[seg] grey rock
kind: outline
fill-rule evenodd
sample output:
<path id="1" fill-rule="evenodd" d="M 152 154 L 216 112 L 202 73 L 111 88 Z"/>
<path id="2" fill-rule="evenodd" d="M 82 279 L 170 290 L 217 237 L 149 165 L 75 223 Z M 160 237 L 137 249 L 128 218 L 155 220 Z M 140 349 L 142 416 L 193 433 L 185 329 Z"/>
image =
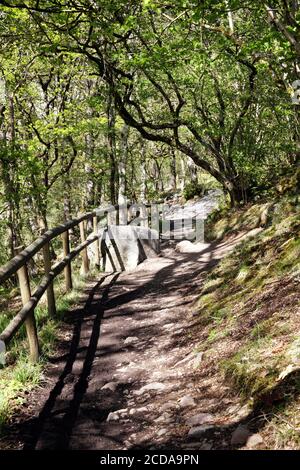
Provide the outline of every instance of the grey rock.
<path id="1" fill-rule="evenodd" d="M 193 427 L 189 430 L 188 434 L 188 438 L 191 439 L 195 439 L 200 437 L 208 431 L 214 429 L 214 426 L 210 425 L 203 425 L 201 426 Z"/>
<path id="2" fill-rule="evenodd" d="M 136 395 L 140 395 L 144 394 L 144 392 L 155 390 L 158 391 L 162 391 L 166 389 L 166 385 L 162 383 L 158 382 L 154 382 L 144 386 L 138 391 L 135 392 Z"/>
<path id="3" fill-rule="evenodd" d="M 242 445 L 246 443 L 251 433 L 247 427 L 248 426 L 240 425 L 239 425 L 232 434 L 231 439 L 231 445 Z"/>
<path id="4" fill-rule="evenodd" d="M 179 406 L 182 407 L 191 407 L 196 405 L 195 401 L 193 397 L 189 395 L 186 395 L 180 399 Z"/>
<path id="5" fill-rule="evenodd" d="M 204 354 L 203 352 L 198 352 L 193 362 L 194 368 L 200 367 L 199 366 L 203 360 Z"/>
<path id="6" fill-rule="evenodd" d="M 180 328 L 176 330 L 175 330 L 173 334 L 173 336 L 177 336 L 181 335 L 184 330 L 184 328 Z"/>
<path id="7" fill-rule="evenodd" d="M 175 419 L 172 417 L 168 417 L 170 418 L 166 418 L 164 421 L 165 424 L 169 424 L 174 423 Z"/>
<path id="8" fill-rule="evenodd" d="M 175 324 L 173 323 L 169 323 L 162 326 L 163 329 L 167 329 L 168 330 L 173 329 L 175 328 Z"/>
<path id="9" fill-rule="evenodd" d="M 256 447 L 259 445 L 264 443 L 264 441 L 261 435 L 257 433 L 256 434 L 252 434 L 247 440 L 246 446 L 251 449 Z"/>
<path id="10" fill-rule="evenodd" d="M 124 345 L 131 345 L 135 343 L 139 340 L 137 337 L 127 337 L 124 341 Z"/>
<path id="11" fill-rule="evenodd" d="M 146 413 L 148 412 L 148 408 L 146 407 L 139 407 L 141 408 L 137 408 L 136 411 L 138 413 Z"/>
<path id="12" fill-rule="evenodd" d="M 125 450 L 131 447 L 132 445 L 130 441 L 129 440 L 125 440 L 124 442 Z"/>
<path id="13" fill-rule="evenodd" d="M 245 418 L 250 414 L 251 410 L 251 409 L 248 405 L 244 405 L 237 413 L 238 420 L 239 418 L 240 420 Z"/>
<path id="14" fill-rule="evenodd" d="M 166 434 L 167 434 L 168 430 L 169 429 L 164 428 L 162 429 L 161 429 L 157 432 L 157 436 L 161 437 L 162 436 Z"/>
<path id="15" fill-rule="evenodd" d="M 193 356 L 194 356 L 193 353 L 188 354 L 185 358 L 184 358 L 174 364 L 173 368 L 174 368 L 187 363 L 192 360 Z"/>
<path id="16" fill-rule="evenodd" d="M 117 389 L 118 385 L 118 383 L 116 382 L 108 382 L 110 383 L 106 383 L 101 389 L 102 390 L 111 390 L 113 392 Z"/>
<path id="17" fill-rule="evenodd" d="M 227 414 L 237 414 L 241 408 L 239 404 L 237 405 L 232 405 L 227 408 Z"/>
<path id="18" fill-rule="evenodd" d="M 192 416 L 186 420 L 186 424 L 189 426 L 199 426 L 207 423 L 211 423 L 214 419 L 213 415 L 212 415 L 208 413 L 199 413 L 193 416 Z"/>
<path id="19" fill-rule="evenodd" d="M 211 442 L 206 442 L 202 444 L 200 448 L 200 450 L 211 450 L 213 446 L 213 443 Z"/>
<path id="20" fill-rule="evenodd" d="M 120 417 L 118 413 L 116 412 L 110 412 L 106 420 L 107 422 L 118 421 Z"/>
<path id="21" fill-rule="evenodd" d="M 197 353 L 195 357 L 195 355 L 193 351 L 192 353 L 189 354 L 184 358 L 175 364 L 173 367 L 174 368 L 185 364 L 191 362 L 194 368 L 196 368 L 199 366 L 203 359 L 204 353 L 202 352 Z"/>
<path id="22" fill-rule="evenodd" d="M 176 403 L 168 402 L 164 404 L 160 407 L 160 411 L 163 412 L 171 409 L 176 407 Z"/>
<path id="23" fill-rule="evenodd" d="M 144 227 L 140 227 L 132 225 L 109 225 L 107 229 L 102 233 L 101 244 L 101 251 L 103 256 L 101 261 L 103 270 L 106 272 L 130 270 L 135 268 L 139 263 L 148 258 L 157 256 L 160 250 L 160 245 L 158 232 Z M 92 258 L 92 253 L 90 255 Z"/>
<path id="24" fill-rule="evenodd" d="M 126 408 L 122 409 L 117 410 L 117 412 L 120 416 L 121 417 L 123 418 L 127 416 L 128 414 L 128 409 Z"/>
<path id="25" fill-rule="evenodd" d="M 163 415 L 159 416 L 157 419 L 153 420 L 157 423 L 168 422 L 172 422 L 170 421 L 171 415 L 168 413 L 163 413 Z"/>

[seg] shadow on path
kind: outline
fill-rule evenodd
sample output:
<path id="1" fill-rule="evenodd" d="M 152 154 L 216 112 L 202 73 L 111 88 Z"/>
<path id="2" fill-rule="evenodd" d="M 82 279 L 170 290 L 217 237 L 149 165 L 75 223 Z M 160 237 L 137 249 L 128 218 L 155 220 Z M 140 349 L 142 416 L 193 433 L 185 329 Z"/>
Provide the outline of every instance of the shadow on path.
<path id="1" fill-rule="evenodd" d="M 30 428 L 30 434 L 24 445 L 24 449 L 35 449 L 39 438 L 43 430 L 44 425 L 49 418 L 57 400 L 65 385 L 65 379 L 71 372 L 78 353 L 83 320 L 86 313 L 91 317 L 94 317 L 92 332 L 86 354 L 81 374 L 74 388 L 74 395 L 70 403 L 60 424 L 61 428 L 61 432 L 58 436 L 57 443 L 54 448 L 63 449 L 67 449 L 75 420 L 82 400 L 88 386 L 88 377 L 90 373 L 97 348 L 98 340 L 100 333 L 101 320 L 103 315 L 103 304 L 108 297 L 109 290 L 116 281 L 119 275 L 117 273 L 105 288 L 101 298 L 95 301 L 94 297 L 103 282 L 109 276 L 104 277 L 94 286 L 90 292 L 84 308 L 74 314 L 78 317 L 75 322 L 70 348 L 64 369 L 53 389 L 50 392 L 49 397 L 35 422 L 31 423 Z"/>
<path id="2" fill-rule="evenodd" d="M 199 291 L 204 274 L 215 266 L 224 253 L 234 246 L 213 244 L 198 253 L 177 253 L 168 247 L 161 258 L 146 261 L 145 267 L 121 275 L 117 273 L 104 276 L 89 292 L 88 298 L 84 306 L 68 313 L 68 321 L 74 324 L 71 342 L 64 342 L 69 351 L 60 348 L 60 357 L 52 360 L 52 366 L 48 372 L 48 382 L 34 407 L 41 410 L 35 419 L 30 412 L 15 426 L 13 431 L 24 444 L 24 449 L 104 449 L 124 448 L 124 443 L 135 430 L 136 424 L 125 424 L 106 422 L 106 418 L 109 412 L 120 408 L 127 402 L 122 387 L 130 390 L 132 375 L 131 371 L 126 384 L 126 377 L 116 393 L 102 390 L 103 385 L 114 380 L 114 374 L 119 364 L 134 361 L 143 368 L 135 378 L 134 388 L 146 382 L 151 374 L 151 370 L 144 361 L 151 359 L 151 351 L 154 341 L 161 342 L 161 354 L 169 353 L 173 355 L 173 348 L 181 344 L 183 338 L 170 334 L 168 343 L 163 343 L 169 332 L 163 328 L 172 318 L 175 322 L 185 320 L 188 307 Z M 124 346 L 124 339 L 129 336 L 137 336 L 140 344 L 137 348 Z"/>

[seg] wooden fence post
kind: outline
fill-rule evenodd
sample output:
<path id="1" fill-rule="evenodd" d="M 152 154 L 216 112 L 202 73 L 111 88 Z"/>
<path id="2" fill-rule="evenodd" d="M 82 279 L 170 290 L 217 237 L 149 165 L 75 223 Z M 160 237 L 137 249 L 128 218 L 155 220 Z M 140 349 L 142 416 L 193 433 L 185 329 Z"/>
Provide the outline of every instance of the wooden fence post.
<path id="1" fill-rule="evenodd" d="M 56 315 L 56 310 L 55 297 L 53 285 L 53 281 L 51 283 L 47 289 L 47 299 L 48 313 L 51 317 L 55 317 Z M 49 243 L 46 243 L 43 248 L 43 254 L 44 264 L 45 274 L 47 275 L 50 273 L 51 269 L 51 260 Z"/>
<path id="2" fill-rule="evenodd" d="M 100 253 L 99 238 L 95 241 L 94 246 L 95 256 L 94 258 L 96 267 L 100 267 Z M 93 231 L 96 236 L 98 233 L 98 220 L 97 216 L 94 216 L 93 219 Z"/>
<path id="3" fill-rule="evenodd" d="M 85 275 L 86 274 L 89 272 L 89 262 L 87 250 L 87 247 L 85 247 L 82 251 L 82 262 L 81 273 Z M 81 243 L 83 243 L 86 241 L 85 232 L 85 225 L 84 221 L 83 221 L 79 223 L 80 233 Z"/>
<path id="4" fill-rule="evenodd" d="M 73 287 L 72 280 L 71 263 L 68 263 L 66 267 L 64 268 L 65 284 L 66 292 L 68 292 L 73 289 L 71 288 Z M 63 248 L 63 256 L 66 257 L 70 252 L 69 231 L 67 230 L 62 234 Z"/>
<path id="5" fill-rule="evenodd" d="M 34 314 L 34 310 L 26 317 L 25 324 L 28 341 L 29 344 L 30 358 L 32 362 L 37 362 L 39 358 L 39 348 L 37 332 L 36 323 Z M 27 304 L 31 297 L 30 283 L 29 278 L 27 266 L 26 264 L 20 268 L 17 273 L 21 295 L 23 306 Z M 25 247 L 19 247 L 15 249 L 17 254 Z"/>

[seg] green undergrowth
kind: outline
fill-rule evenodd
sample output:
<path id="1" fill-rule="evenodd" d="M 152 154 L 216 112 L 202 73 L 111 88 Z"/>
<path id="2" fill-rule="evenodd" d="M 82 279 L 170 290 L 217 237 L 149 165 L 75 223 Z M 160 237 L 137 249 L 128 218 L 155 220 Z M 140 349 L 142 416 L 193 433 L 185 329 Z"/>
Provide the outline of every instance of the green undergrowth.
<path id="1" fill-rule="evenodd" d="M 33 388 L 41 385 L 43 378 L 43 372 L 49 356 L 55 351 L 55 347 L 59 337 L 59 327 L 66 312 L 79 301 L 84 287 L 87 280 L 94 277 L 96 273 L 92 270 L 88 276 L 73 275 L 73 290 L 65 295 L 63 278 L 61 276 L 56 279 L 54 287 L 55 289 L 57 314 L 55 318 L 49 318 L 46 303 L 46 298 L 43 298 L 35 311 L 35 315 L 37 326 L 40 350 L 40 359 L 38 363 L 32 364 L 28 357 L 28 347 L 25 326 L 22 326 L 11 342 L 6 353 L 6 365 L 0 369 L 0 435 L 3 430 L 3 426 L 8 423 L 16 409 L 26 401 L 26 397 L 29 391 Z M 0 320 L 0 331 L 4 330 L 18 310 L 20 306 L 17 298 L 13 303 L 7 302 L 11 309 L 1 313 Z M 6 294 L 12 299 L 16 298 L 10 292 Z"/>
<path id="2" fill-rule="evenodd" d="M 300 198 L 294 195 L 285 197 L 273 202 L 250 205 L 242 209 L 212 216 L 210 223 L 210 237 L 218 238 L 231 235 L 261 227 L 262 230 L 239 243 L 231 254 L 225 257 L 213 271 L 208 275 L 197 304 L 199 315 L 199 333 L 200 339 L 197 349 L 206 352 L 206 357 L 214 358 L 219 364 L 218 369 L 223 375 L 225 381 L 231 383 L 234 391 L 239 393 L 242 401 L 248 402 L 254 408 L 273 394 L 291 376 L 300 370 L 300 342 L 299 338 L 300 314 Z M 277 416 L 272 436 L 280 442 L 287 442 L 278 437 L 282 429 L 277 426 L 281 415 L 288 409 L 297 414 L 300 422 L 300 408 L 296 397 L 300 388 L 300 380 L 294 391 L 294 409 L 291 402 L 281 405 L 291 393 L 283 388 L 280 403 L 269 419 L 268 423 Z M 290 446 L 296 446 L 296 440 L 289 438 Z M 279 433 L 276 438 L 274 429 Z"/>

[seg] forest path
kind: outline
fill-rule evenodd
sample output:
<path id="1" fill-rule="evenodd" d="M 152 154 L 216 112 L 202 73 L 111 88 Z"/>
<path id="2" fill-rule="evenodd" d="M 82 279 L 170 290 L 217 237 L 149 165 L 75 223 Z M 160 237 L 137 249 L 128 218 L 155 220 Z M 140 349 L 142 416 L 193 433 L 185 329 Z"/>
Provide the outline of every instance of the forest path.
<path id="1" fill-rule="evenodd" d="M 203 412 L 204 423 L 220 405 L 220 400 L 228 401 L 228 395 L 217 386 L 219 392 L 214 395 L 209 387 L 216 388 L 216 383 L 204 385 L 205 373 L 197 371 L 197 361 L 201 363 L 201 354 L 190 353 L 197 344 L 189 338 L 189 329 L 195 321 L 193 314 L 193 303 L 198 296 L 205 275 L 241 238 L 237 237 L 226 243 L 204 246 L 202 252 L 185 254 L 175 251 L 173 242 L 166 243 L 161 256 L 144 262 L 133 271 L 101 276 L 99 281 L 89 283 L 81 304 L 68 313 L 63 329 L 59 349 L 48 365 L 43 386 L 32 392 L 27 404 L 10 431 L 9 441 L 12 447 L 31 449 L 101 449 L 155 448 L 198 448 L 211 446 L 204 440 L 192 442 L 186 437 L 190 427 L 186 423 L 188 418 Z"/>

